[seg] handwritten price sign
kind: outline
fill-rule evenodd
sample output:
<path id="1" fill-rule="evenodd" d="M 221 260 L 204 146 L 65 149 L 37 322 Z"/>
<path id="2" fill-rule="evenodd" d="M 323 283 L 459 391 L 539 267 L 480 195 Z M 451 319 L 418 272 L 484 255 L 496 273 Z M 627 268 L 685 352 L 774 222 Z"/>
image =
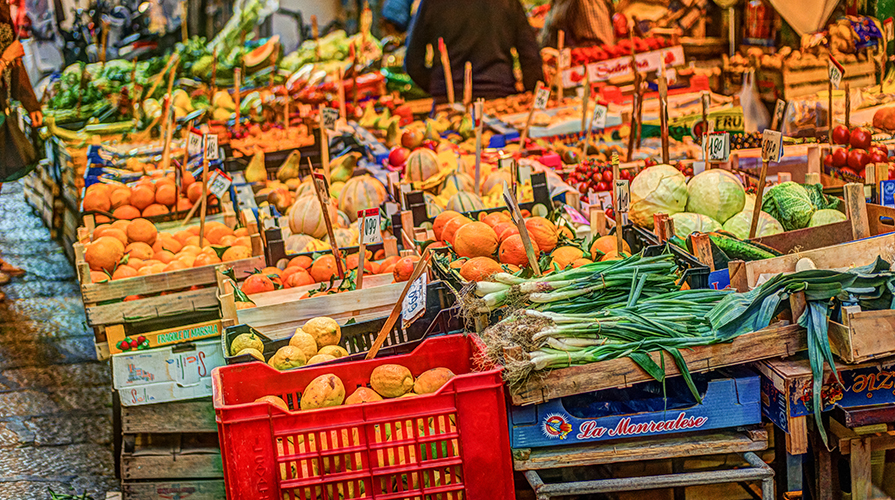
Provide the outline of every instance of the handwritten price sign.
<path id="1" fill-rule="evenodd" d="M 617 203 L 617 210 L 622 213 L 628 212 L 630 205 L 630 198 L 629 181 L 624 179 L 618 179 L 614 181 L 615 185 L 615 191 Z"/>
<path id="2" fill-rule="evenodd" d="M 220 199 L 228 190 L 233 180 L 225 173 L 219 170 L 215 170 L 209 180 L 208 191 Z"/>
<path id="3" fill-rule="evenodd" d="M 321 110 L 324 128 L 328 130 L 334 130 L 336 126 L 337 121 L 339 117 L 339 111 L 336 109 L 327 107 L 323 107 Z"/>
<path id="4" fill-rule="evenodd" d="M 591 128 L 595 128 L 604 129 L 606 125 L 606 120 L 608 108 L 604 105 L 596 104 L 593 111 Z"/>
<path id="5" fill-rule="evenodd" d="M 371 208 L 373 209 L 362 210 L 358 211 L 358 222 L 359 226 L 358 230 L 361 237 L 361 243 L 368 245 L 376 244 L 382 241 L 380 229 L 380 223 L 379 208 Z"/>
<path id="6" fill-rule="evenodd" d="M 762 139 L 762 147 L 761 154 L 762 160 L 772 162 L 779 162 L 783 155 L 783 137 L 782 133 L 774 130 L 767 129 L 763 132 Z"/>
<path id="7" fill-rule="evenodd" d="M 426 305 L 427 273 L 422 273 L 410 286 L 402 304 L 402 316 L 405 327 L 411 323 L 424 313 L 426 309 Z"/>
<path id="8" fill-rule="evenodd" d="M 706 153 L 708 161 L 713 162 L 725 162 L 728 160 L 730 148 L 729 135 L 727 132 L 714 132 L 707 135 Z"/>
<path id="9" fill-rule="evenodd" d="M 831 55 L 829 59 L 828 68 L 828 72 L 829 78 L 832 84 L 835 89 L 839 89 L 840 85 L 845 73 L 844 69 L 840 63 Z"/>
<path id="10" fill-rule="evenodd" d="M 326 184 L 326 180 L 323 174 L 319 173 L 314 173 L 313 175 L 315 183 L 315 187 L 322 197 L 324 203 L 329 203 L 329 193 Z"/>
<path id="11" fill-rule="evenodd" d="M 217 134 L 206 134 L 204 137 L 204 142 L 205 160 L 219 160 L 219 153 L 218 138 Z"/>
<path id="12" fill-rule="evenodd" d="M 546 109 L 549 100 L 550 92 L 549 88 L 539 88 L 537 91 L 534 102 L 534 108 L 540 110 Z"/>
<path id="13" fill-rule="evenodd" d="M 194 132 L 190 132 L 188 136 L 187 148 L 188 154 L 191 157 L 202 154 L 203 139 L 202 135 Z"/>

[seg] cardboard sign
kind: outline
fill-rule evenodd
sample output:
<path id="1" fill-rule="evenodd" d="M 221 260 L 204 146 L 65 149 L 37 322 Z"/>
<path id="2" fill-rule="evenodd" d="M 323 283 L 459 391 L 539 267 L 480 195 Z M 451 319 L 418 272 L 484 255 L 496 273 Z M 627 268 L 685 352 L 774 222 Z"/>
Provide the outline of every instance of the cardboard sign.
<path id="1" fill-rule="evenodd" d="M 534 102 L 534 109 L 542 110 L 546 108 L 549 100 L 550 92 L 549 88 L 544 87 L 539 89 L 536 94 Z"/>
<path id="2" fill-rule="evenodd" d="M 562 52 L 560 56 L 560 64 L 561 68 L 567 68 L 571 66 L 572 54 L 570 48 L 565 48 Z"/>
<path id="3" fill-rule="evenodd" d="M 620 212 L 629 212 L 630 198 L 629 181 L 624 179 L 617 179 L 614 181 L 615 185 L 615 194 L 618 206 L 617 209 Z"/>
<path id="4" fill-rule="evenodd" d="M 839 89 L 843 77 L 845 72 L 841 64 L 830 54 L 828 66 L 828 75 L 830 80 L 832 84 L 835 89 Z"/>
<path id="5" fill-rule="evenodd" d="M 232 182 L 232 178 L 224 172 L 216 169 L 211 176 L 207 187 L 209 192 L 214 195 L 220 200 L 228 190 Z"/>
<path id="6" fill-rule="evenodd" d="M 358 222 L 359 226 L 358 230 L 360 235 L 360 242 L 365 245 L 370 245 L 382 242 L 380 227 L 380 221 L 379 208 L 372 208 L 358 211 Z"/>
<path id="7" fill-rule="evenodd" d="M 335 130 L 336 124 L 338 120 L 339 116 L 339 111 L 336 109 L 327 107 L 323 107 L 321 110 L 324 128 L 328 130 Z"/>
<path id="8" fill-rule="evenodd" d="M 195 156 L 202 154 L 203 139 L 202 135 L 196 132 L 190 131 L 188 135 L 187 150 L 189 158 Z"/>
<path id="9" fill-rule="evenodd" d="M 762 160 L 772 162 L 779 162 L 783 155 L 783 137 L 782 133 L 774 130 L 767 129 L 763 132 L 762 139 L 762 145 L 761 156 Z"/>
<path id="10" fill-rule="evenodd" d="M 329 203 L 329 193 L 326 184 L 326 180 L 324 175 L 320 173 L 314 173 L 313 175 L 317 191 L 321 194 L 323 199 L 324 203 Z"/>
<path id="11" fill-rule="evenodd" d="M 591 128 L 595 128 L 604 129 L 606 125 L 606 119 L 608 108 L 604 105 L 600 104 L 596 104 L 594 108 L 592 119 Z"/>
<path id="12" fill-rule="evenodd" d="M 402 303 L 402 315 L 405 328 L 423 314 L 426 309 L 427 277 L 427 273 L 424 272 L 411 284 L 405 297 Z"/>
<path id="13" fill-rule="evenodd" d="M 205 159 L 210 161 L 219 159 L 219 153 L 218 138 L 217 134 L 206 134 L 204 137 L 204 143 Z"/>
<path id="14" fill-rule="evenodd" d="M 715 132 L 707 135 L 706 138 L 706 152 L 708 161 L 723 162 L 728 161 L 730 148 L 729 135 L 727 132 Z"/>
<path id="15" fill-rule="evenodd" d="M 895 39 L 895 20 L 891 17 L 883 22 L 884 26 L 884 30 L 886 34 L 886 40 L 892 41 L 891 40 Z"/>

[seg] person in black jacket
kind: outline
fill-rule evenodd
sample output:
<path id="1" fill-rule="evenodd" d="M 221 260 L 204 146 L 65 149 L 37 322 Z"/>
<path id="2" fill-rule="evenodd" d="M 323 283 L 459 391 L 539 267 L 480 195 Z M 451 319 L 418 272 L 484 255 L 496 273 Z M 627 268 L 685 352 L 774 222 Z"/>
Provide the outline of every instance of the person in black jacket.
<path id="1" fill-rule="evenodd" d="M 472 62 L 473 98 L 497 98 L 517 93 L 513 65 L 512 49 L 516 48 L 521 66 L 523 87 L 527 90 L 533 90 L 539 80 L 543 80 L 542 63 L 533 28 L 529 25 L 524 9 L 518 0 L 422 0 L 410 27 L 406 46 L 405 67 L 408 74 L 418 85 L 442 102 L 446 93 L 445 77 L 438 47 L 438 39 L 443 38 L 449 55 L 456 100 L 462 96 L 465 62 Z M 431 65 L 426 64 L 427 46 L 431 46 L 434 56 Z"/>

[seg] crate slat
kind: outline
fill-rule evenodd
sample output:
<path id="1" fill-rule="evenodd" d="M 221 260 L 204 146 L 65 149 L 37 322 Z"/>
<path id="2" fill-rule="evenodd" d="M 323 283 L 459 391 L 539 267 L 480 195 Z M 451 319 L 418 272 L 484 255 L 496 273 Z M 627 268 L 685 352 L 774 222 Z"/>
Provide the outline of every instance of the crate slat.
<path id="1" fill-rule="evenodd" d="M 210 399 L 202 400 L 175 402 L 138 406 L 121 406 L 122 434 L 151 433 L 217 433 L 217 427 L 213 405 Z"/>
<path id="2" fill-rule="evenodd" d="M 85 308 L 88 325 L 93 326 L 139 321 L 205 310 L 219 307 L 220 303 L 216 294 L 217 290 L 216 286 L 203 289 L 145 298 L 139 300 L 112 304 L 89 306 Z"/>
<path id="3" fill-rule="evenodd" d="M 121 487 L 123 500 L 169 500 L 173 498 L 188 498 L 192 500 L 220 500 L 225 498 L 225 489 L 223 480 L 193 480 L 178 480 L 143 482 L 122 482 Z"/>

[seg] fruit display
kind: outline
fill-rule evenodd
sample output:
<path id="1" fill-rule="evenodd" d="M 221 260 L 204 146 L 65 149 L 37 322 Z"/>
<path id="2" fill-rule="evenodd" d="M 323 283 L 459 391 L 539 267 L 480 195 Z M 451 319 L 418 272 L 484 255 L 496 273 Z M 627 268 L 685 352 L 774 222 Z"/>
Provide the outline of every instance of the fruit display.
<path id="1" fill-rule="evenodd" d="M 870 131 L 862 127 L 858 127 L 850 130 L 842 124 L 833 129 L 832 136 L 833 141 L 838 147 L 824 157 L 823 164 L 829 169 L 836 169 L 840 175 L 849 177 L 853 179 L 864 178 L 865 168 L 868 164 L 887 164 L 891 176 L 895 174 L 895 163 L 890 161 L 888 147 L 883 144 L 872 144 L 872 136 Z"/>
<path id="2" fill-rule="evenodd" d="M 288 344 L 279 349 L 265 361 L 264 356 L 265 347 L 262 339 L 253 333 L 244 333 L 236 336 L 230 344 L 230 356 L 236 356 L 248 354 L 278 370 L 285 370 L 330 361 L 347 356 L 348 352 L 339 345 L 341 338 L 341 329 L 337 322 L 327 317 L 317 317 L 309 320 L 302 326 L 298 328 L 289 340 Z"/>
<path id="3" fill-rule="evenodd" d="M 634 53 L 642 53 L 672 46 L 672 41 L 664 37 L 656 36 L 642 38 L 636 36 L 629 39 L 621 39 L 615 45 L 607 44 L 589 47 L 576 47 L 571 50 L 571 64 L 573 67 L 631 55 Z"/>
<path id="4" fill-rule="evenodd" d="M 95 218 L 97 223 L 108 223 L 111 219 L 103 214 L 110 214 L 115 220 L 125 220 L 161 216 L 171 213 L 187 212 L 202 198 L 202 183 L 197 181 L 188 170 L 181 180 L 181 189 L 179 194 L 175 182 L 175 175 L 172 171 L 166 175 L 156 172 L 149 176 L 144 176 L 138 181 L 127 185 L 117 184 L 95 183 L 87 187 L 82 202 L 83 213 L 96 213 Z M 209 207 L 217 204 L 217 198 L 209 192 L 208 197 Z"/>

